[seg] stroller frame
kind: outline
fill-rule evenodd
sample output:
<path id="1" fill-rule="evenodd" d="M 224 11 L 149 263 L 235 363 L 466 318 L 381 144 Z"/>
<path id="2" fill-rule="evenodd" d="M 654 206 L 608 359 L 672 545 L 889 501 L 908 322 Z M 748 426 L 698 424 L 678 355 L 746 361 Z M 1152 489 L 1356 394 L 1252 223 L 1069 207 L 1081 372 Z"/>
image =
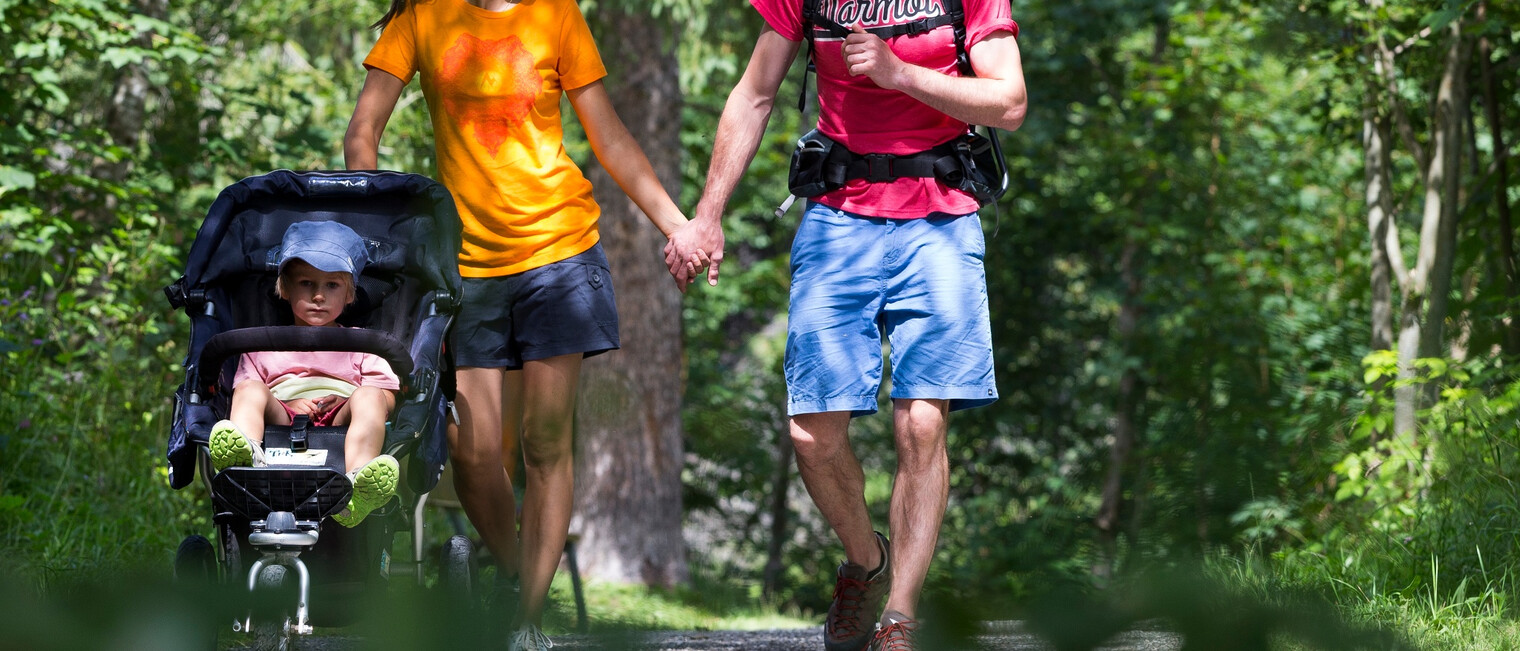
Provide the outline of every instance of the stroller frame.
<path id="1" fill-rule="evenodd" d="M 298 575 L 298 594 L 293 621 L 275 622 L 278 636 L 309 634 L 312 573 L 299 556 L 319 545 L 322 521 L 345 507 L 353 489 L 343 473 L 342 437 L 347 428 L 309 427 L 303 416 L 289 427 L 266 427 L 266 441 L 302 451 L 310 447 L 329 450 L 327 467 L 212 468 L 207 446 L 211 426 L 228 413 L 232 377 L 240 353 L 267 350 L 295 351 L 342 350 L 375 354 L 388 360 L 403 384 L 386 430 L 383 451 L 405 461 L 399 507 L 382 506 L 354 530 L 336 530 L 339 541 L 364 539 L 387 567 L 394 519 L 413 528 L 413 541 L 421 540 L 420 505 L 438 480 L 448 455 L 446 429 L 452 393 L 452 362 L 443 352 L 462 286 L 455 260 L 460 243 L 460 223 L 448 190 L 423 176 L 390 172 L 278 172 L 245 179 L 225 189 L 214 202 L 193 243 L 184 276 L 164 290 L 171 304 L 191 318 L 191 345 L 184 364 L 186 379 L 177 392 L 168 448 L 171 487 L 181 488 L 192 482 L 197 469 L 212 499 L 219 545 L 193 535 L 181 545 L 181 555 L 215 553 L 215 562 L 229 582 L 240 569 L 242 544 L 261 553 L 246 569 L 250 593 L 288 568 Z M 359 298 L 340 319 L 344 329 L 273 325 L 290 322 L 289 306 L 271 296 L 280 239 L 291 222 L 328 219 L 348 224 L 365 239 L 371 261 L 356 282 Z M 415 573 L 420 583 L 424 575 L 420 545 L 414 543 Z M 233 630 L 247 632 L 255 624 L 251 615 L 239 619 Z M 380 545 L 370 540 L 378 528 Z"/>

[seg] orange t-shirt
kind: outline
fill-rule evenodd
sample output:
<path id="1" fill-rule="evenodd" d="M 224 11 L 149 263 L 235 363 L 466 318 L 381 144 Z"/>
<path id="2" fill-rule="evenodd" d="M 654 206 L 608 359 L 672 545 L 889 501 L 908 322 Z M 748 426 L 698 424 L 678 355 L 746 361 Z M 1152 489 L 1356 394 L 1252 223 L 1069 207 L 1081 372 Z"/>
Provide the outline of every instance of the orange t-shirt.
<path id="1" fill-rule="evenodd" d="M 463 224 L 463 246 L 458 261 L 464 277 L 495 277 L 529 270 L 579 254 L 597 244 L 599 210 L 589 182 L 564 149 L 560 105 L 561 92 L 593 83 L 607 74 L 584 18 L 574 0 L 522 0 L 507 10 L 493 13 L 460 0 L 415 0 L 389 23 L 363 64 L 408 82 L 417 72 L 432 120 L 440 180 L 454 195 Z"/>

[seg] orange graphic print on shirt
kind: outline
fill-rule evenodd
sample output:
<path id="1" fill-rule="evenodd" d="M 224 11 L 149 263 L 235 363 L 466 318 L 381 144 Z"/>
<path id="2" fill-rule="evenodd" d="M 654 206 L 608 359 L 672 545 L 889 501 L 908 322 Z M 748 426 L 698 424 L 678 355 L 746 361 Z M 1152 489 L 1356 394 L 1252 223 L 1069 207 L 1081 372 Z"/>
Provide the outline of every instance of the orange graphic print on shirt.
<path id="1" fill-rule="evenodd" d="M 451 88 L 453 92 L 443 94 L 448 113 L 457 117 L 460 128 L 473 125 L 475 140 L 494 157 L 511 130 L 523 124 L 542 90 L 544 80 L 535 67 L 535 59 L 516 35 L 494 40 L 482 40 L 466 32 L 443 54 L 438 76 L 438 86 Z"/>

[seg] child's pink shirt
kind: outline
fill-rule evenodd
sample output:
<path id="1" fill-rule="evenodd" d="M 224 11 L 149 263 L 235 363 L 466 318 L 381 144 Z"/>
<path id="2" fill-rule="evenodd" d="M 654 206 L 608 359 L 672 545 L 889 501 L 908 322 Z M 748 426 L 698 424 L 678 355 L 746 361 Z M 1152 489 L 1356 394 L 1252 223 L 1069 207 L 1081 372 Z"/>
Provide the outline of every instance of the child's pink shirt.
<path id="1" fill-rule="evenodd" d="M 264 351 L 242 354 L 234 380 L 234 386 L 247 379 L 257 379 L 272 387 L 293 378 L 328 377 L 348 382 L 356 386 L 371 386 L 382 389 L 400 390 L 399 379 L 385 360 L 374 354 L 336 351 L 303 352 Z"/>

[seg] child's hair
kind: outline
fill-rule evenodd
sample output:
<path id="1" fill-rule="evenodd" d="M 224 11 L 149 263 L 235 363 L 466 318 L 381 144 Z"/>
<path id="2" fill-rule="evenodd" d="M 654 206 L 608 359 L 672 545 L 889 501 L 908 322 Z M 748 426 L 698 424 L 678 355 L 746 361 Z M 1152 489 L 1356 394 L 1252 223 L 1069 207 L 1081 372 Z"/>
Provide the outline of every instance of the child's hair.
<path id="1" fill-rule="evenodd" d="M 276 279 L 275 289 L 275 293 L 277 297 L 283 300 L 287 300 L 286 284 L 290 281 L 290 277 L 286 273 L 283 267 Z M 357 290 L 352 278 L 350 277 L 345 279 L 345 283 L 348 291 L 348 296 L 345 303 L 350 303 L 357 299 Z"/>
<path id="2" fill-rule="evenodd" d="M 276 283 L 276 295 L 282 299 L 286 298 L 285 285 L 288 279 L 285 272 L 289 263 L 298 260 L 321 272 L 346 274 L 348 283 L 349 302 L 356 298 L 358 278 L 368 260 L 368 251 L 364 240 L 348 226 L 335 221 L 305 221 L 291 224 L 283 235 L 278 260 L 279 274 Z"/>
<path id="3" fill-rule="evenodd" d="M 391 0 L 391 5 L 385 14 L 377 21 L 370 26 L 371 29 L 378 30 L 383 30 L 391 21 L 404 12 L 410 0 Z"/>

